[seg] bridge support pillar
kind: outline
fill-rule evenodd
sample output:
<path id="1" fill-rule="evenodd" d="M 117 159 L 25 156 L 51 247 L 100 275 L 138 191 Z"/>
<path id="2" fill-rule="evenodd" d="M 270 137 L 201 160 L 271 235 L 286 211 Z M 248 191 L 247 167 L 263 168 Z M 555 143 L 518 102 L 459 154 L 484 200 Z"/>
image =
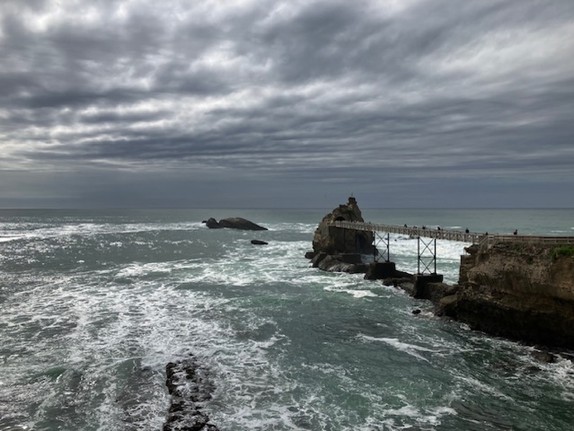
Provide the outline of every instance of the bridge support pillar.
<path id="1" fill-rule="evenodd" d="M 421 299 L 430 299 L 432 296 L 430 291 L 429 284 L 436 283 L 443 283 L 443 275 L 434 273 L 432 274 L 419 274 L 415 275 L 413 297 Z"/>
<path id="2" fill-rule="evenodd" d="M 376 280 L 394 277 L 396 272 L 396 266 L 394 262 L 375 262 L 370 264 L 365 275 L 365 279 L 372 280 Z"/>

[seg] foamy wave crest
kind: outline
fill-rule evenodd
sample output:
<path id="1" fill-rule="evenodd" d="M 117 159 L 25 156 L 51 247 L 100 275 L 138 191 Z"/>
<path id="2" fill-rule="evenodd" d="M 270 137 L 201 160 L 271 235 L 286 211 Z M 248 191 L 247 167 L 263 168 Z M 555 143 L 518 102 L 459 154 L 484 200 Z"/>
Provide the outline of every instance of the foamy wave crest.
<path id="1" fill-rule="evenodd" d="M 419 359 L 424 361 L 429 362 L 429 360 L 420 354 L 420 352 L 437 353 L 437 351 L 432 349 L 412 344 L 402 342 L 395 338 L 380 338 L 369 336 L 363 334 L 359 334 L 358 337 L 363 340 L 368 341 L 381 342 L 386 344 L 392 347 L 397 350 L 408 354 Z"/>

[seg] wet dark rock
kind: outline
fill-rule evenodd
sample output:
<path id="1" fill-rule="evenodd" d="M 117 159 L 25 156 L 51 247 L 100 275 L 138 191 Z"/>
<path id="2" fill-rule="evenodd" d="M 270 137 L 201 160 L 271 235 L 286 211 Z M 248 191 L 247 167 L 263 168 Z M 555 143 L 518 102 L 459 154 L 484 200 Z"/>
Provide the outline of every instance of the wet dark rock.
<path id="1" fill-rule="evenodd" d="M 413 283 L 413 275 L 403 271 L 397 270 L 394 262 L 376 262 L 368 264 L 364 279 L 369 280 L 383 280 L 383 284 L 389 286 L 400 287 L 403 282 Z"/>
<path id="2" fill-rule="evenodd" d="M 313 266 L 325 271 L 330 272 L 365 273 L 369 265 L 361 263 L 351 263 L 348 261 L 356 261 L 356 259 L 351 259 L 343 257 L 340 255 L 330 255 L 326 253 L 318 253 L 312 261 Z"/>
<path id="3" fill-rule="evenodd" d="M 255 231 L 264 230 L 269 230 L 264 227 L 250 221 L 246 219 L 238 217 L 230 218 L 221 219 L 218 223 L 214 218 L 210 218 L 206 221 L 203 221 L 209 229 L 214 229 L 229 228 L 233 229 L 244 230 L 251 230 Z"/>
<path id="4" fill-rule="evenodd" d="M 220 229 L 224 227 L 222 226 L 220 226 L 218 222 L 213 218 L 210 218 L 206 221 L 201 222 L 205 224 L 206 224 L 207 227 L 211 229 Z"/>
<path id="5" fill-rule="evenodd" d="M 171 396 L 171 402 L 166 421 L 163 427 L 163 431 L 219 431 L 216 426 L 208 423 L 209 417 L 201 411 L 205 402 L 211 399 L 211 394 L 214 389 L 206 370 L 201 367 L 192 354 L 185 358 L 175 362 L 171 362 L 166 365 L 166 385 Z"/>
<path id="6" fill-rule="evenodd" d="M 219 225 L 225 228 L 229 228 L 243 230 L 269 230 L 264 227 L 250 221 L 246 219 L 238 217 L 234 218 L 227 218 L 219 220 Z"/>
<path id="7" fill-rule="evenodd" d="M 251 239 L 251 244 L 256 245 L 268 245 L 268 242 L 260 240 L 253 239 L 252 241 Z"/>
<path id="8" fill-rule="evenodd" d="M 412 314 L 415 315 L 417 315 L 421 313 L 421 310 L 419 309 L 414 309 L 413 311 L 412 309 Z"/>
<path id="9" fill-rule="evenodd" d="M 413 296 L 418 299 L 426 299 L 430 300 L 434 304 L 438 304 L 442 298 L 446 296 L 450 296 L 456 293 L 458 286 L 454 286 L 450 285 L 440 282 L 432 282 L 432 277 L 430 282 L 421 282 L 419 277 L 415 276 L 415 280 Z"/>
<path id="10" fill-rule="evenodd" d="M 310 260 L 314 258 L 316 254 L 314 251 L 308 251 L 307 253 L 306 251 L 305 258 Z"/>

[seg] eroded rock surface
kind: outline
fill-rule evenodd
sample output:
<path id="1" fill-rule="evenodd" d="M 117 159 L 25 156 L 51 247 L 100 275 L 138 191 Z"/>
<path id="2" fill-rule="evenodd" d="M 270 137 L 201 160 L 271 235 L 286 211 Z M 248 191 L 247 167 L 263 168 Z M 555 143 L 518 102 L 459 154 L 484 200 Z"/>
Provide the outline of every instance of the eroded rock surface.
<path id="1" fill-rule="evenodd" d="M 330 213 L 324 216 L 317 228 L 314 234 L 313 243 L 313 249 L 315 253 L 324 252 L 331 255 L 350 253 L 369 254 L 373 255 L 373 232 L 358 231 L 336 228 L 330 224 L 335 221 L 351 221 L 364 222 L 361 211 L 358 206 L 355 198 L 350 197 L 347 203 L 336 208 Z"/>
<path id="2" fill-rule="evenodd" d="M 469 324 L 472 328 L 495 334 L 536 344 L 559 347 L 574 348 L 574 257 L 556 255 L 556 245 L 534 244 L 506 242 L 467 248 L 469 254 L 461 258 L 459 289 L 452 295 L 448 295 L 441 299 L 438 313 L 447 315 Z"/>
<path id="3" fill-rule="evenodd" d="M 334 227 L 332 223 L 336 221 L 352 221 L 365 222 L 355 199 L 351 196 L 346 204 L 341 205 L 323 217 L 314 234 L 313 243 L 313 252 L 307 252 L 305 257 L 311 259 L 313 266 L 326 271 L 335 272 L 365 273 L 369 265 L 363 262 L 362 255 L 373 255 L 374 249 L 372 232 L 359 231 Z"/>

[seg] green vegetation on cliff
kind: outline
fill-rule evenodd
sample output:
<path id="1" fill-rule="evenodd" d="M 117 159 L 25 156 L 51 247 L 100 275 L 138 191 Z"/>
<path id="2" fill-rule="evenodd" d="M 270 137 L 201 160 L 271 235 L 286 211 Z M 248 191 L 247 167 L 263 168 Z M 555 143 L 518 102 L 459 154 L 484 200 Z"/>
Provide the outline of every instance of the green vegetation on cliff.
<path id="1" fill-rule="evenodd" d="M 574 246 L 566 245 L 555 248 L 552 252 L 552 259 L 555 260 L 560 257 L 574 257 Z"/>

